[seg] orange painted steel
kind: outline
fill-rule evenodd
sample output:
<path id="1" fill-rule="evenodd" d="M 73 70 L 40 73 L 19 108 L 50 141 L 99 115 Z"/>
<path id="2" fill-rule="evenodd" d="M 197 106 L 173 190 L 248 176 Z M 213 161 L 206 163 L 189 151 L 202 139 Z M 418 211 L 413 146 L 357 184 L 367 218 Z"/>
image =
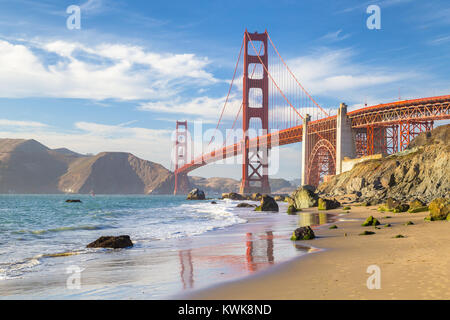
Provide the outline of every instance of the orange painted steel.
<path id="1" fill-rule="evenodd" d="M 250 120 L 255 119 L 260 119 L 263 132 L 269 132 L 268 124 L 269 120 L 269 98 L 268 73 L 267 69 L 268 65 L 268 50 L 267 33 L 249 33 L 246 31 L 244 37 L 244 61 L 243 84 L 243 98 L 242 103 L 243 109 L 243 140 L 246 146 L 243 150 L 242 179 L 240 189 L 240 193 L 250 193 L 255 192 L 266 193 L 270 193 L 270 188 L 268 176 L 268 165 L 269 149 L 258 143 L 254 145 L 249 144 L 249 136 Z M 264 69 L 263 77 L 260 79 L 254 79 L 249 77 L 249 64 L 261 65 Z M 249 96 L 251 89 L 259 89 L 261 92 L 262 103 L 261 107 L 250 105 Z M 253 45 L 253 41 L 261 41 L 264 47 L 264 54 L 260 56 Z M 247 50 L 250 43 L 254 50 L 256 55 L 251 55 Z"/>
<path id="2" fill-rule="evenodd" d="M 374 125 L 390 127 L 404 123 L 409 119 L 411 122 L 422 122 L 450 119 L 450 95 L 402 101 L 377 105 L 356 110 L 349 112 L 348 115 L 352 122 L 352 128 L 356 129 L 360 128 L 365 129 L 370 125 Z M 200 156 L 176 170 L 178 172 L 187 173 L 207 164 L 223 159 L 236 156 L 242 154 L 242 142 L 240 142 L 214 151 Z M 279 146 L 295 143 L 302 141 L 302 125 L 300 125 L 249 140 L 249 145 L 253 146 L 261 144 L 272 148 L 272 140 L 276 140 Z M 331 124 L 336 121 L 336 116 L 332 116 L 326 118 L 310 122 L 308 126 L 313 126 L 319 132 L 329 132 L 333 130 Z M 391 150 L 398 150 L 399 143 L 394 141 Z M 432 124 L 427 124 L 429 130 Z M 355 142 L 358 144 L 358 137 Z M 273 139 L 274 136 L 279 138 Z M 336 142 L 332 142 L 334 146 Z"/>

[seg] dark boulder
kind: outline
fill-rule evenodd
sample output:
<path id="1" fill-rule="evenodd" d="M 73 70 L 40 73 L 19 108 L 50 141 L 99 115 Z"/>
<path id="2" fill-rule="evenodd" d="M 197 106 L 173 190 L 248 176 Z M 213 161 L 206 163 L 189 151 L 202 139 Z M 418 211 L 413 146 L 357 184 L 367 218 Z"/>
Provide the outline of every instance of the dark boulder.
<path id="1" fill-rule="evenodd" d="M 187 200 L 205 200 L 205 193 L 201 190 L 196 188 L 189 192 L 189 193 L 187 197 Z"/>
<path id="2" fill-rule="evenodd" d="M 300 240 L 310 240 L 315 238 L 315 235 L 313 231 L 310 226 L 305 226 L 307 227 L 301 227 L 296 229 L 293 233 L 291 240 L 295 241 Z"/>
<path id="3" fill-rule="evenodd" d="M 319 198 L 318 203 L 318 210 L 329 210 L 339 208 L 341 205 L 337 200 L 333 199 L 334 200 Z"/>
<path id="4" fill-rule="evenodd" d="M 293 215 L 297 213 L 299 211 L 301 211 L 301 209 L 297 209 L 294 205 L 289 205 L 287 211 L 287 213 L 291 215 L 291 214 Z"/>
<path id="5" fill-rule="evenodd" d="M 243 195 L 236 193 L 233 192 L 229 193 L 223 193 L 222 196 L 223 199 L 237 200 L 246 200 L 246 196 L 245 198 Z"/>
<path id="6" fill-rule="evenodd" d="M 371 216 L 367 218 L 362 225 L 362 226 L 366 227 L 367 226 L 375 226 L 380 225 L 380 223 L 377 219 L 372 216 Z"/>
<path id="7" fill-rule="evenodd" d="M 239 203 L 237 206 L 237 207 L 242 208 L 256 207 L 256 205 L 245 203 Z"/>
<path id="8" fill-rule="evenodd" d="M 128 235 L 123 235 L 119 236 L 103 236 L 91 243 L 87 245 L 87 248 L 124 248 L 132 247 L 133 245 L 132 241 Z"/>
<path id="9" fill-rule="evenodd" d="M 404 212 L 408 211 L 409 207 L 409 205 L 407 204 L 402 203 L 400 204 L 393 209 L 393 212 L 396 213 Z"/>
<path id="10" fill-rule="evenodd" d="M 78 199 L 69 199 L 64 202 L 68 203 L 82 203 L 82 201 Z"/>
<path id="11" fill-rule="evenodd" d="M 273 211 L 278 212 L 279 210 L 278 204 L 277 203 L 273 198 L 268 195 L 263 195 L 261 199 L 261 203 L 260 206 L 256 207 L 255 210 L 256 211 Z"/>

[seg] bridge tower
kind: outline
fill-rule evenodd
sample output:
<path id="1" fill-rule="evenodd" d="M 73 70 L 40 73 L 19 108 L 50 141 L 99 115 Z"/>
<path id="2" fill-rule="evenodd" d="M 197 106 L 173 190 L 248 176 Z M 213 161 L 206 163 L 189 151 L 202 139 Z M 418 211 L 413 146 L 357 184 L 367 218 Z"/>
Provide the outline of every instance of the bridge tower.
<path id="1" fill-rule="evenodd" d="M 268 122 L 269 80 L 267 71 L 268 69 L 268 39 L 267 32 L 261 33 L 248 33 L 247 29 L 244 35 L 243 92 L 243 152 L 242 179 L 240 189 L 240 193 L 251 193 L 255 192 L 264 193 L 270 193 L 270 188 L 268 176 L 268 161 L 269 151 L 267 147 L 253 146 L 250 149 L 248 132 L 250 125 L 250 119 L 260 119 L 264 135 L 268 133 Z M 259 79 L 249 78 L 249 64 L 259 65 L 263 71 L 263 76 Z M 249 96 L 252 89 L 256 92 L 259 92 L 262 103 L 260 106 L 253 106 L 249 105 Z M 264 53 L 258 57 L 254 51 L 253 41 L 261 41 L 264 48 Z M 254 53 L 250 55 L 249 50 Z"/>
<path id="2" fill-rule="evenodd" d="M 174 185 L 174 195 L 180 194 L 184 194 L 188 191 L 181 185 L 182 180 L 186 181 L 188 179 L 182 179 L 185 174 L 181 173 L 178 173 L 178 169 L 188 162 L 188 136 L 187 121 L 176 121 L 176 130 L 175 153 L 174 157 L 175 161 L 175 169 L 174 174 L 175 178 Z"/>

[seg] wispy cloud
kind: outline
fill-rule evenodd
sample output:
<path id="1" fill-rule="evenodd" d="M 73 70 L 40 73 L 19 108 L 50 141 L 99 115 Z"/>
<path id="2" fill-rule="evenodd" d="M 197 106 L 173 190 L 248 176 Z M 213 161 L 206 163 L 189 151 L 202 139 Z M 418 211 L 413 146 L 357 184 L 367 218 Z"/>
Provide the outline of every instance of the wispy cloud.
<path id="1" fill-rule="evenodd" d="M 429 44 L 434 45 L 439 45 L 445 43 L 450 42 L 450 35 L 446 35 L 448 36 L 441 36 L 436 38 L 429 41 Z"/>
<path id="2" fill-rule="evenodd" d="M 25 128 L 42 128 L 47 127 L 47 125 L 43 123 L 32 121 L 21 121 L 5 119 L 0 119 L 0 126 L 14 127 Z"/>
<path id="3" fill-rule="evenodd" d="M 218 120 L 221 110 L 227 97 L 214 98 L 206 96 L 202 96 L 188 100 L 184 100 L 180 98 L 176 98 L 172 100 L 153 102 L 146 102 L 139 105 L 138 109 L 142 111 L 151 111 L 161 113 L 171 114 L 194 115 L 200 116 L 204 119 L 209 120 L 214 119 Z M 226 119 L 237 114 L 241 104 L 241 100 L 235 96 L 230 96 L 224 115 Z"/>
<path id="4" fill-rule="evenodd" d="M 328 42 L 336 42 L 341 41 L 350 37 L 350 34 L 344 34 L 342 33 L 342 29 L 336 30 L 338 31 L 328 33 L 320 38 L 318 39 Z"/>
<path id="5" fill-rule="evenodd" d="M 288 64 L 308 91 L 315 96 L 327 97 L 341 100 L 345 97 L 346 101 L 363 101 L 369 92 L 373 94 L 391 84 L 416 78 L 420 78 L 417 73 L 396 68 L 382 67 L 374 65 L 355 62 L 357 54 L 353 49 L 346 49 L 332 50 L 323 48 L 309 55 L 288 60 Z"/>

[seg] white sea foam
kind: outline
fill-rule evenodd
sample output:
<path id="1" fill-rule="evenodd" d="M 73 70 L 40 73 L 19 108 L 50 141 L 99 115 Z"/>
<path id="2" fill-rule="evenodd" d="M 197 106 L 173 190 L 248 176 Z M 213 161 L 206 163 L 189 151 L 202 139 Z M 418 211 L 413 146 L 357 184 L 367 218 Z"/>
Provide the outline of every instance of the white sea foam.
<path id="1" fill-rule="evenodd" d="M 228 201 L 217 201 L 217 204 L 212 204 L 209 202 L 206 201 L 202 202 L 195 202 L 181 205 L 173 210 L 177 211 L 176 215 L 186 219 L 176 221 L 172 223 L 165 224 L 163 217 L 159 228 L 151 227 L 138 232 L 138 241 L 147 240 L 153 240 L 157 239 L 162 240 L 173 238 L 187 237 L 201 234 L 213 230 L 228 227 L 236 224 L 247 223 L 246 219 L 239 217 L 235 208 L 236 204 Z"/>

